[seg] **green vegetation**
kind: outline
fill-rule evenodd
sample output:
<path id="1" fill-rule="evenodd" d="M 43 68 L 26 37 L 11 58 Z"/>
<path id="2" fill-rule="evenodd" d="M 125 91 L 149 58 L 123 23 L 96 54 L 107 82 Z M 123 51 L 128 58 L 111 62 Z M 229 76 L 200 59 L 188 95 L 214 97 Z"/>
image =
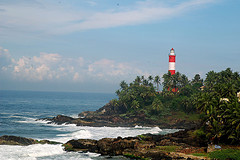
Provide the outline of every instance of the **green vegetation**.
<path id="1" fill-rule="evenodd" d="M 196 105 L 197 109 L 204 113 L 204 116 L 202 117 L 203 123 L 201 130 L 206 133 L 206 138 L 216 144 L 221 143 L 239 143 L 240 139 L 240 108 L 239 97 L 237 97 L 237 94 L 240 90 L 240 77 L 239 73 L 235 72 L 233 73 L 229 68 L 224 71 L 217 73 L 213 71 L 208 72 L 206 79 L 204 82 L 204 91 L 200 92 L 197 98 Z"/>
<path id="2" fill-rule="evenodd" d="M 137 159 L 144 160 L 148 160 L 148 158 L 143 158 L 139 156 L 136 156 L 132 154 L 124 154 L 125 157 L 132 159 Z"/>
<path id="3" fill-rule="evenodd" d="M 232 160 L 240 160 L 240 150 L 229 149 L 225 149 L 223 150 L 215 151 L 208 154 L 208 157 L 212 159 L 223 160 L 231 159 Z"/>
<path id="4" fill-rule="evenodd" d="M 73 146 L 70 144 L 67 143 L 62 145 L 63 146 L 65 151 L 74 151 Z"/>
<path id="5" fill-rule="evenodd" d="M 142 139 L 146 139 L 148 137 L 145 135 L 140 135 L 136 136 Z"/>
<path id="6" fill-rule="evenodd" d="M 193 100 L 194 96 L 199 90 L 199 86 L 202 86 L 202 80 L 199 75 L 196 75 L 192 81 L 189 81 L 187 77 L 183 75 L 178 72 L 174 75 L 172 75 L 170 73 L 163 75 L 163 91 L 159 92 L 160 79 L 159 75 L 154 77 L 150 76 L 147 79 L 143 76 L 137 76 L 135 80 L 132 83 L 128 84 L 123 80 L 120 84 L 120 89 L 116 91 L 118 98 L 111 101 L 111 104 L 115 106 L 121 106 L 125 108 L 127 114 L 131 113 L 134 114 L 137 112 L 144 112 L 149 118 L 154 119 L 159 119 L 159 117 L 167 115 L 171 115 L 172 112 L 177 111 L 181 111 L 188 114 L 191 113 L 195 113 L 196 109 L 193 104 Z"/>
<path id="7" fill-rule="evenodd" d="M 123 117 L 127 117 L 130 115 L 136 115 L 136 113 L 144 113 L 147 118 L 157 121 L 159 120 L 164 121 L 163 117 L 172 116 L 179 119 L 192 121 L 201 119 L 202 123 L 202 127 L 194 133 L 195 135 L 202 139 L 206 139 L 206 141 L 216 143 L 214 144 L 223 143 L 229 143 L 234 144 L 240 142 L 240 103 L 239 98 L 236 93 L 240 92 L 240 76 L 238 72 L 232 72 L 230 68 L 227 69 L 218 73 L 213 71 L 207 72 L 205 80 L 201 79 L 200 75 L 196 74 L 192 80 L 188 80 L 187 76 L 178 72 L 173 75 L 169 72 L 162 77 L 162 84 L 159 76 L 150 76 L 146 78 L 143 76 L 137 76 L 135 80 L 128 85 L 124 80 L 120 84 L 120 89 L 116 91 L 118 98 L 111 101 L 110 103 L 117 108 L 121 108 Z M 162 85 L 163 90 L 159 92 L 159 86 Z"/>

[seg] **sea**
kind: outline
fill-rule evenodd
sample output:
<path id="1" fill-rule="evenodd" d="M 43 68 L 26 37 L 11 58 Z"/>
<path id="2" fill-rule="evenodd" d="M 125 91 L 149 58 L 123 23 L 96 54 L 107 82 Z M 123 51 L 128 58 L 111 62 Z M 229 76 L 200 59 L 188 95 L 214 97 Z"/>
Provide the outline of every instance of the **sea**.
<path id="1" fill-rule="evenodd" d="M 71 124 L 66 124 L 60 125 L 54 124 L 50 124 L 46 121 L 37 120 L 37 119 L 49 117 L 50 118 L 59 115 L 64 115 L 74 117 L 78 117 L 78 114 L 83 111 L 94 111 L 108 103 L 111 99 L 116 98 L 116 94 L 106 93 L 91 93 L 69 92 L 51 92 L 29 91 L 0 91 L 0 136 L 5 135 L 11 135 L 37 139 L 40 140 L 44 139 L 48 140 L 61 142 L 64 143 L 72 139 L 94 139 L 98 140 L 102 138 L 115 138 L 119 136 L 123 137 L 134 136 L 147 133 L 158 134 L 164 134 L 176 132 L 178 130 L 172 129 L 162 129 L 158 127 L 146 127 L 142 126 L 128 127 L 108 127 L 104 126 L 100 127 L 78 126 Z M 78 152 L 65 152 L 61 144 L 56 145 L 46 144 L 33 144 L 35 145 L 24 146 L 4 145 L 0 145 L 0 160 L 66 160 L 74 160 L 109 159 L 113 160 L 128 159 L 124 157 L 120 156 L 101 156 L 100 154 L 87 152 L 88 153 Z"/>

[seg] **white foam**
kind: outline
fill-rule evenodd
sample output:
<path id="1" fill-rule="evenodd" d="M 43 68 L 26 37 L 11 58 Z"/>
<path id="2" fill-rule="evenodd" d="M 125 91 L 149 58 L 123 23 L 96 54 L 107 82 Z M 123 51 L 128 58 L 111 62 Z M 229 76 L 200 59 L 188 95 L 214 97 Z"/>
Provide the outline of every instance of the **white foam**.
<path id="1" fill-rule="evenodd" d="M 4 160 L 38 160 L 36 159 L 48 160 L 52 159 L 57 160 L 65 160 L 63 159 L 74 160 L 78 159 L 81 160 L 90 160 L 94 157 L 97 157 L 101 154 L 93 153 L 89 153 L 67 152 L 63 151 L 62 146 L 60 145 L 55 145 L 45 144 L 43 145 L 39 144 L 35 144 L 37 145 L 22 146 L 4 145 L 0 145 L 0 158 Z"/>
<path id="2" fill-rule="evenodd" d="M 50 140 L 55 141 L 65 143 L 70 140 L 73 139 L 90 139 L 92 137 L 91 133 L 87 130 L 78 130 L 80 131 L 76 131 L 72 133 L 65 134 L 61 134 L 57 135 L 57 138 L 54 138 Z"/>
<path id="3" fill-rule="evenodd" d="M 139 126 L 137 125 L 133 128 L 143 128 L 143 126 Z"/>
<path id="4" fill-rule="evenodd" d="M 162 131 L 159 127 L 112 127 L 96 127 L 82 126 L 78 126 L 71 124 L 67 125 L 57 125 L 56 124 L 55 129 L 60 131 L 69 132 L 65 134 L 58 134 L 56 138 L 50 139 L 51 140 L 60 142 L 65 143 L 69 140 L 74 139 L 94 139 L 98 140 L 104 138 L 115 138 L 119 136 L 124 137 L 135 136 L 148 133 L 156 134 Z"/>
<path id="5" fill-rule="evenodd" d="M 35 118 L 25 117 L 20 117 L 24 119 L 24 120 L 15 121 L 15 122 L 20 123 L 27 123 L 38 124 L 36 123 L 46 124 L 51 121 L 41 120 L 36 120 Z"/>
<path id="6" fill-rule="evenodd" d="M 73 114 L 71 115 L 70 116 L 70 117 L 75 118 L 79 118 L 78 115 L 79 114 Z"/>
<path id="7" fill-rule="evenodd" d="M 45 145 L 39 144 L 35 144 L 37 145 L 21 146 L 2 145 L 0 147 L 0 155 L 1 159 L 15 160 L 17 159 L 30 160 L 34 160 L 38 158 L 39 157 L 51 156 L 55 155 L 59 155 L 65 153 L 63 150 L 61 145 L 55 145 L 43 144 Z"/>

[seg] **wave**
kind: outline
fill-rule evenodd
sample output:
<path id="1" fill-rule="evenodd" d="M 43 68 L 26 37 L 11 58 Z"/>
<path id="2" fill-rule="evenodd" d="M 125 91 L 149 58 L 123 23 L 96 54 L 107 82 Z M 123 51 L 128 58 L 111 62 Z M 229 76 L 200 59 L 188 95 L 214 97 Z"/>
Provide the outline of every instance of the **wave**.
<path id="1" fill-rule="evenodd" d="M 7 160 L 15 159 L 31 160 L 39 158 L 37 157 L 42 157 L 56 155 L 63 154 L 64 152 L 61 145 L 55 145 L 43 144 L 45 145 L 39 144 L 34 144 L 36 145 L 24 146 L 19 146 L 1 145 L 0 148 L 0 155 L 1 159 L 9 159 Z"/>
<path id="2" fill-rule="evenodd" d="M 19 123 L 33 123 L 35 124 L 39 123 L 45 126 L 51 126 L 51 130 L 55 130 L 59 132 L 52 138 L 52 135 L 50 139 L 48 137 L 44 138 L 47 139 L 64 143 L 72 139 L 93 139 L 98 140 L 104 138 L 115 138 L 119 136 L 123 137 L 131 137 L 143 134 L 149 133 L 154 134 L 158 134 L 162 132 L 170 133 L 173 130 L 163 130 L 158 127 L 150 127 L 138 126 L 138 125 L 134 127 L 105 127 L 107 126 L 101 127 L 81 126 L 76 126 L 76 124 L 64 124 L 58 125 L 53 123 L 49 124 L 47 123 L 50 121 L 40 120 L 36 121 L 34 118 L 24 117 L 25 120 L 21 121 L 16 121 Z"/>
<path id="3" fill-rule="evenodd" d="M 25 119 L 23 120 L 17 120 L 16 122 L 16 120 L 13 122 L 22 123 L 31 123 L 38 124 L 36 123 L 46 124 L 51 121 L 43 120 L 36 120 L 35 118 L 25 117 L 20 117 L 19 115 L 19 118 Z M 17 117 L 16 115 L 15 117 Z"/>
<path id="4" fill-rule="evenodd" d="M 74 139 L 93 139 L 98 140 L 104 138 L 115 138 L 119 136 L 123 137 L 130 137 L 148 133 L 157 134 L 161 132 L 162 130 L 158 127 L 136 127 L 138 128 L 132 127 L 98 127 L 82 126 L 78 126 L 70 124 L 66 124 L 64 125 L 56 125 L 55 128 L 56 130 L 64 132 L 68 132 L 67 133 L 55 135 L 58 137 L 49 140 L 51 140 L 58 141 L 64 143 L 65 143 L 69 140 Z"/>
<path id="5" fill-rule="evenodd" d="M 58 159 L 60 160 L 64 159 L 73 160 L 77 159 L 84 160 L 91 160 L 92 158 L 100 156 L 100 154 L 94 153 L 84 153 L 70 152 L 72 153 L 66 152 L 64 151 L 62 146 L 61 145 L 57 145 L 43 144 L 45 145 L 39 144 L 34 144 L 36 145 L 22 146 L 2 145 L 0 147 L 0 155 L 1 159 L 14 160 L 18 159 L 25 160 L 38 160 L 36 159 L 47 160 L 54 159 L 54 160 Z"/>

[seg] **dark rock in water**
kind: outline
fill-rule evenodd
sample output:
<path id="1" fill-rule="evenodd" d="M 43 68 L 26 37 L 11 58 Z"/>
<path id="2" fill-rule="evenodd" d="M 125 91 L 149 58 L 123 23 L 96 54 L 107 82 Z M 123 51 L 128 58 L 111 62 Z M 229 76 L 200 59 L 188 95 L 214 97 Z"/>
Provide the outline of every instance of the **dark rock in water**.
<path id="1" fill-rule="evenodd" d="M 16 136 L 3 135 L 5 136 L 1 136 L 0 139 L 0 145 L 25 145 L 40 144 L 61 144 L 61 143 L 53 141 L 45 140 L 40 140 L 40 141 L 30 138 L 28 138 Z"/>
<path id="2" fill-rule="evenodd" d="M 34 139 L 21 137 L 13 136 L 3 135 L 5 136 L 1 136 L 0 139 L 0 144 L 3 145 L 26 145 L 37 144 L 37 141 L 35 140 Z"/>
<path id="3" fill-rule="evenodd" d="M 36 121 L 40 120 L 49 121 L 51 121 L 47 123 L 54 123 L 60 125 L 65 123 L 70 124 L 75 123 L 73 121 L 76 119 L 68 116 L 60 115 L 55 116 L 57 117 L 49 118 L 45 118 L 37 119 Z"/>
<path id="4" fill-rule="evenodd" d="M 57 124 L 70 123 L 74 120 L 74 118 L 66 116 L 60 115 L 57 116 L 51 119 L 51 121 Z"/>
<path id="5" fill-rule="evenodd" d="M 64 146 L 66 151 L 83 151 L 98 152 L 97 143 L 97 141 L 96 140 L 86 139 L 80 139 L 76 140 L 71 140 L 64 144 L 63 146 Z"/>

